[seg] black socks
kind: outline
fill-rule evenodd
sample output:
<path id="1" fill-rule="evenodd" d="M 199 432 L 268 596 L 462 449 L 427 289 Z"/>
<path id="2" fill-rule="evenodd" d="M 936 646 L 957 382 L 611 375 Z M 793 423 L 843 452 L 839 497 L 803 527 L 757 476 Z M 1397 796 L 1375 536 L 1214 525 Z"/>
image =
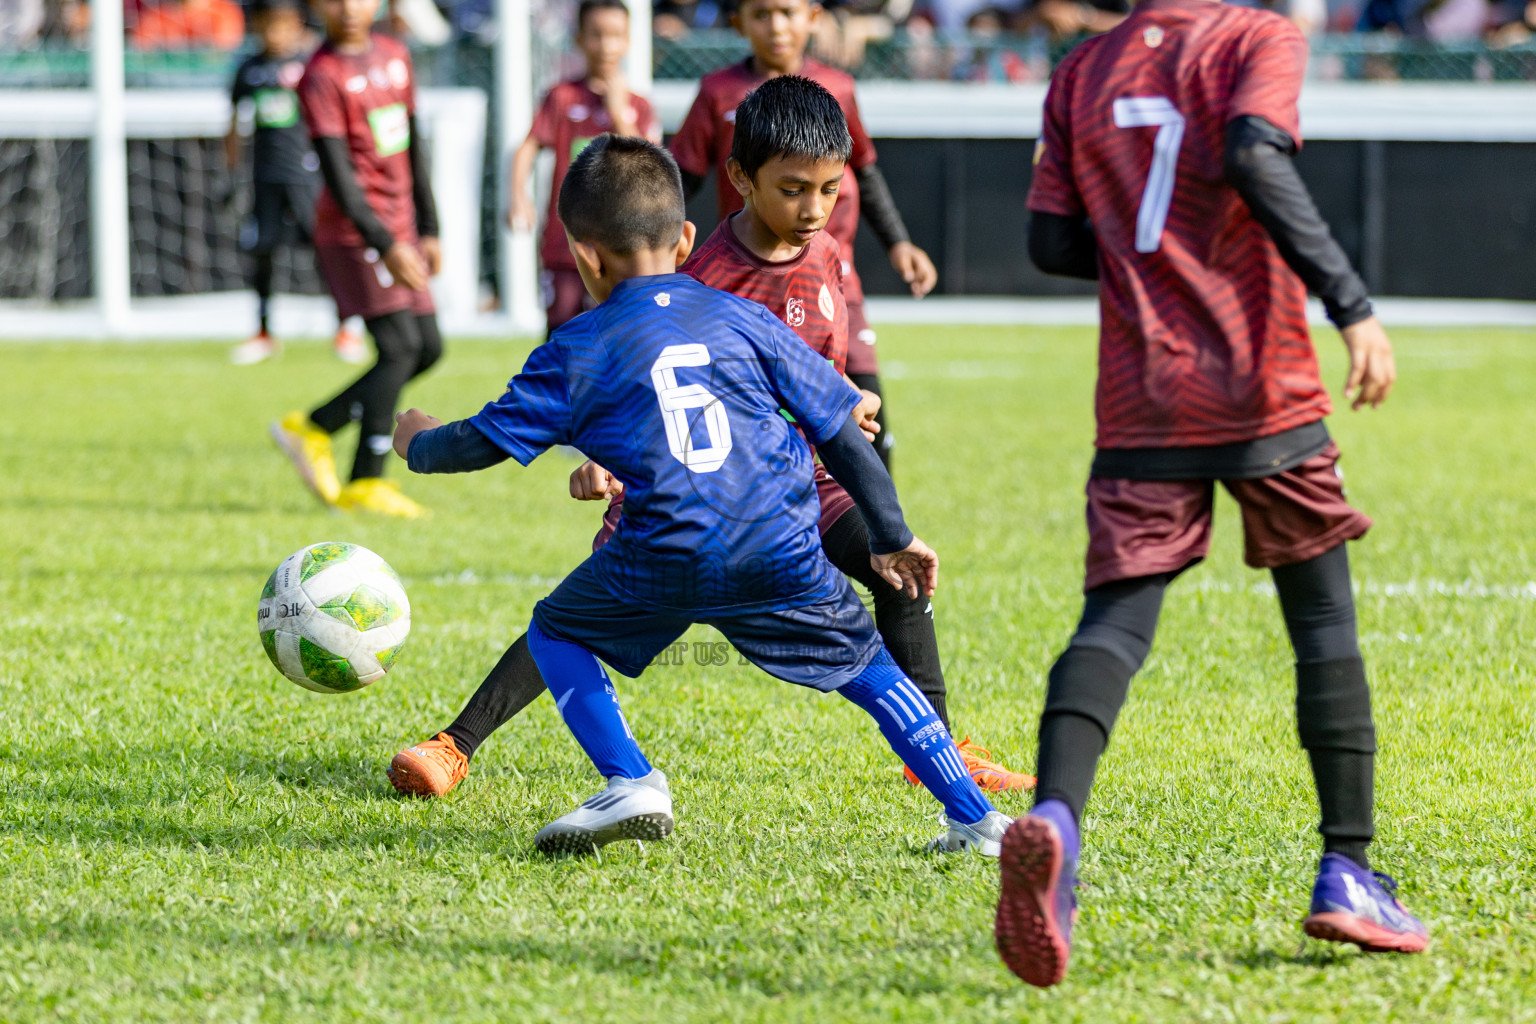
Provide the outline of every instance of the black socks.
<path id="1" fill-rule="evenodd" d="M 1069 646 L 1051 669 L 1045 705 L 1039 729 L 1036 804 L 1055 798 L 1066 803 L 1080 821 L 1099 759 L 1105 749 L 1117 714 L 1125 698 L 1133 669 L 1118 656 L 1102 648 Z"/>
<path id="2" fill-rule="evenodd" d="M 493 668 L 452 724 L 443 731 L 450 735 L 461 753 L 470 758 L 483 741 L 545 691 L 546 687 L 528 646 L 527 633 L 518 638 Z"/>
<path id="3" fill-rule="evenodd" d="M 1368 867 L 1366 848 L 1373 836 L 1373 784 L 1375 737 L 1363 660 L 1358 657 L 1297 664 L 1297 723 L 1300 740 L 1311 761 L 1321 812 L 1320 830 L 1327 851 L 1346 855 L 1363 867 Z"/>

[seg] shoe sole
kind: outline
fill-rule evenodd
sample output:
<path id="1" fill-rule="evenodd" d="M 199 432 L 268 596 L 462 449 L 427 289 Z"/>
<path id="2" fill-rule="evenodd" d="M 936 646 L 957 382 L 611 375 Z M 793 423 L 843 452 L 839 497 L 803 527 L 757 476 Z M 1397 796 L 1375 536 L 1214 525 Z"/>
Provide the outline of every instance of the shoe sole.
<path id="1" fill-rule="evenodd" d="M 1417 934 L 1394 932 L 1350 914 L 1339 912 L 1326 912 L 1311 915 L 1303 922 L 1303 930 L 1310 937 L 1326 941 L 1355 944 L 1365 952 L 1382 953 L 1416 953 L 1428 948 L 1428 938 Z"/>
<path id="2" fill-rule="evenodd" d="M 623 840 L 658 841 L 670 835 L 674 827 L 673 815 L 662 812 L 649 812 L 622 819 L 598 829 L 588 829 L 576 827 L 564 827 L 557 831 L 544 833 L 535 838 L 535 847 L 542 853 L 553 855 L 587 855 L 610 843 Z"/>
<path id="3" fill-rule="evenodd" d="M 1055 920 L 1055 893 L 1063 866 L 1064 854 L 1059 834 L 1049 822 L 1029 816 L 1018 818 L 1003 836 L 1001 860 L 1001 889 L 994 927 L 997 950 L 1006 966 L 1026 983 L 1043 988 L 1059 984 L 1066 972 L 1070 949 Z"/>
<path id="4" fill-rule="evenodd" d="M 302 449 L 291 440 L 289 433 L 279 422 L 274 422 L 269 428 L 269 434 L 279 449 L 295 467 L 305 485 L 315 497 L 328 507 L 338 507 L 334 501 L 328 498 L 320 491 L 311 468 L 302 456 Z"/>
<path id="5" fill-rule="evenodd" d="M 434 770 L 426 770 L 419 760 L 402 752 L 393 758 L 387 771 L 387 775 L 394 788 L 403 795 L 429 799 L 444 796 L 456 786 L 456 781 L 441 789 L 440 773 Z"/>

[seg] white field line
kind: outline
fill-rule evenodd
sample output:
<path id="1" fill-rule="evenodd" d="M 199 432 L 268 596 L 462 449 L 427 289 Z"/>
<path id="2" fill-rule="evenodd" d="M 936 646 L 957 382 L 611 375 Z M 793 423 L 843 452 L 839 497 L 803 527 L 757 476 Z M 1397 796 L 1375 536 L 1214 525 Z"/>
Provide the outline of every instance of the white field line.
<path id="1" fill-rule="evenodd" d="M 1432 597 L 1444 597 L 1523 601 L 1536 600 L 1536 580 L 1519 583 L 1490 583 L 1469 580 L 1451 581 L 1429 579 L 1400 582 L 1353 581 L 1353 590 L 1356 596 L 1379 597 L 1410 600 Z M 1202 579 L 1192 583 L 1189 588 L 1202 593 L 1243 594 L 1272 598 L 1277 594 L 1273 584 L 1267 581 L 1239 584 L 1216 580 Z"/>

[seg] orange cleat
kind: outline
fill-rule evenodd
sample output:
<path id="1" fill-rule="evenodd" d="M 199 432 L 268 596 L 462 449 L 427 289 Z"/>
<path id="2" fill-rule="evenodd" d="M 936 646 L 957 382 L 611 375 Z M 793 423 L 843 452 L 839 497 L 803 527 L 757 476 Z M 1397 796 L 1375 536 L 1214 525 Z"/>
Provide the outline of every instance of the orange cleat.
<path id="1" fill-rule="evenodd" d="M 445 731 L 433 738 L 394 755 L 387 773 L 395 789 L 403 795 L 427 798 L 444 796 L 466 777 L 469 759 L 458 750 L 454 740 Z"/>
<path id="2" fill-rule="evenodd" d="M 968 736 L 957 744 L 957 749 L 967 770 L 980 789 L 986 792 L 1002 792 L 1034 789 L 1037 779 L 1033 776 L 1012 771 L 991 759 L 991 754 L 987 749 L 973 743 Z M 904 768 L 905 779 L 912 785 L 921 788 L 921 783 L 910 768 Z"/>

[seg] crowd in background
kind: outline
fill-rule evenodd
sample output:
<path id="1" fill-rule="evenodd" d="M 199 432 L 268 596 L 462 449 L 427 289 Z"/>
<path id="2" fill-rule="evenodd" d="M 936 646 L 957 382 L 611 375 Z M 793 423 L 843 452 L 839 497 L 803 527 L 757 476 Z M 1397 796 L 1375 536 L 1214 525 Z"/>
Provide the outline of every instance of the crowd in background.
<path id="1" fill-rule="evenodd" d="M 820 58 L 849 68 L 861 65 L 870 46 L 901 39 L 913 77 L 965 77 L 1013 80 L 1038 77 L 1038 70 L 1008 64 L 1027 60 L 1015 49 L 986 47 L 987 39 L 1039 38 L 1057 43 L 1110 29 L 1128 13 L 1130 0 L 828 0 L 813 45 Z M 1536 30 L 1536 0 L 1228 0 L 1248 6 L 1268 7 L 1289 18 L 1309 37 L 1322 33 L 1382 33 L 1434 43 L 1486 42 L 1494 48 L 1527 42 Z M 241 0 L 122 0 L 130 46 L 139 50 L 237 50 L 246 38 L 246 12 Z M 0 0 L 0 52 L 54 45 L 88 47 L 90 12 L 88 0 Z M 490 44 L 496 34 L 495 0 L 394 0 L 395 28 L 428 48 L 456 40 Z M 729 29 L 730 0 L 654 0 L 653 25 L 659 45 L 682 44 L 708 30 Z M 536 34 L 558 39 L 572 19 L 577 0 L 534 0 Z M 970 65 L 954 66 L 953 56 L 939 53 L 947 42 L 963 36 L 971 44 Z M 950 62 L 944 69 L 923 67 L 925 59 Z"/>

